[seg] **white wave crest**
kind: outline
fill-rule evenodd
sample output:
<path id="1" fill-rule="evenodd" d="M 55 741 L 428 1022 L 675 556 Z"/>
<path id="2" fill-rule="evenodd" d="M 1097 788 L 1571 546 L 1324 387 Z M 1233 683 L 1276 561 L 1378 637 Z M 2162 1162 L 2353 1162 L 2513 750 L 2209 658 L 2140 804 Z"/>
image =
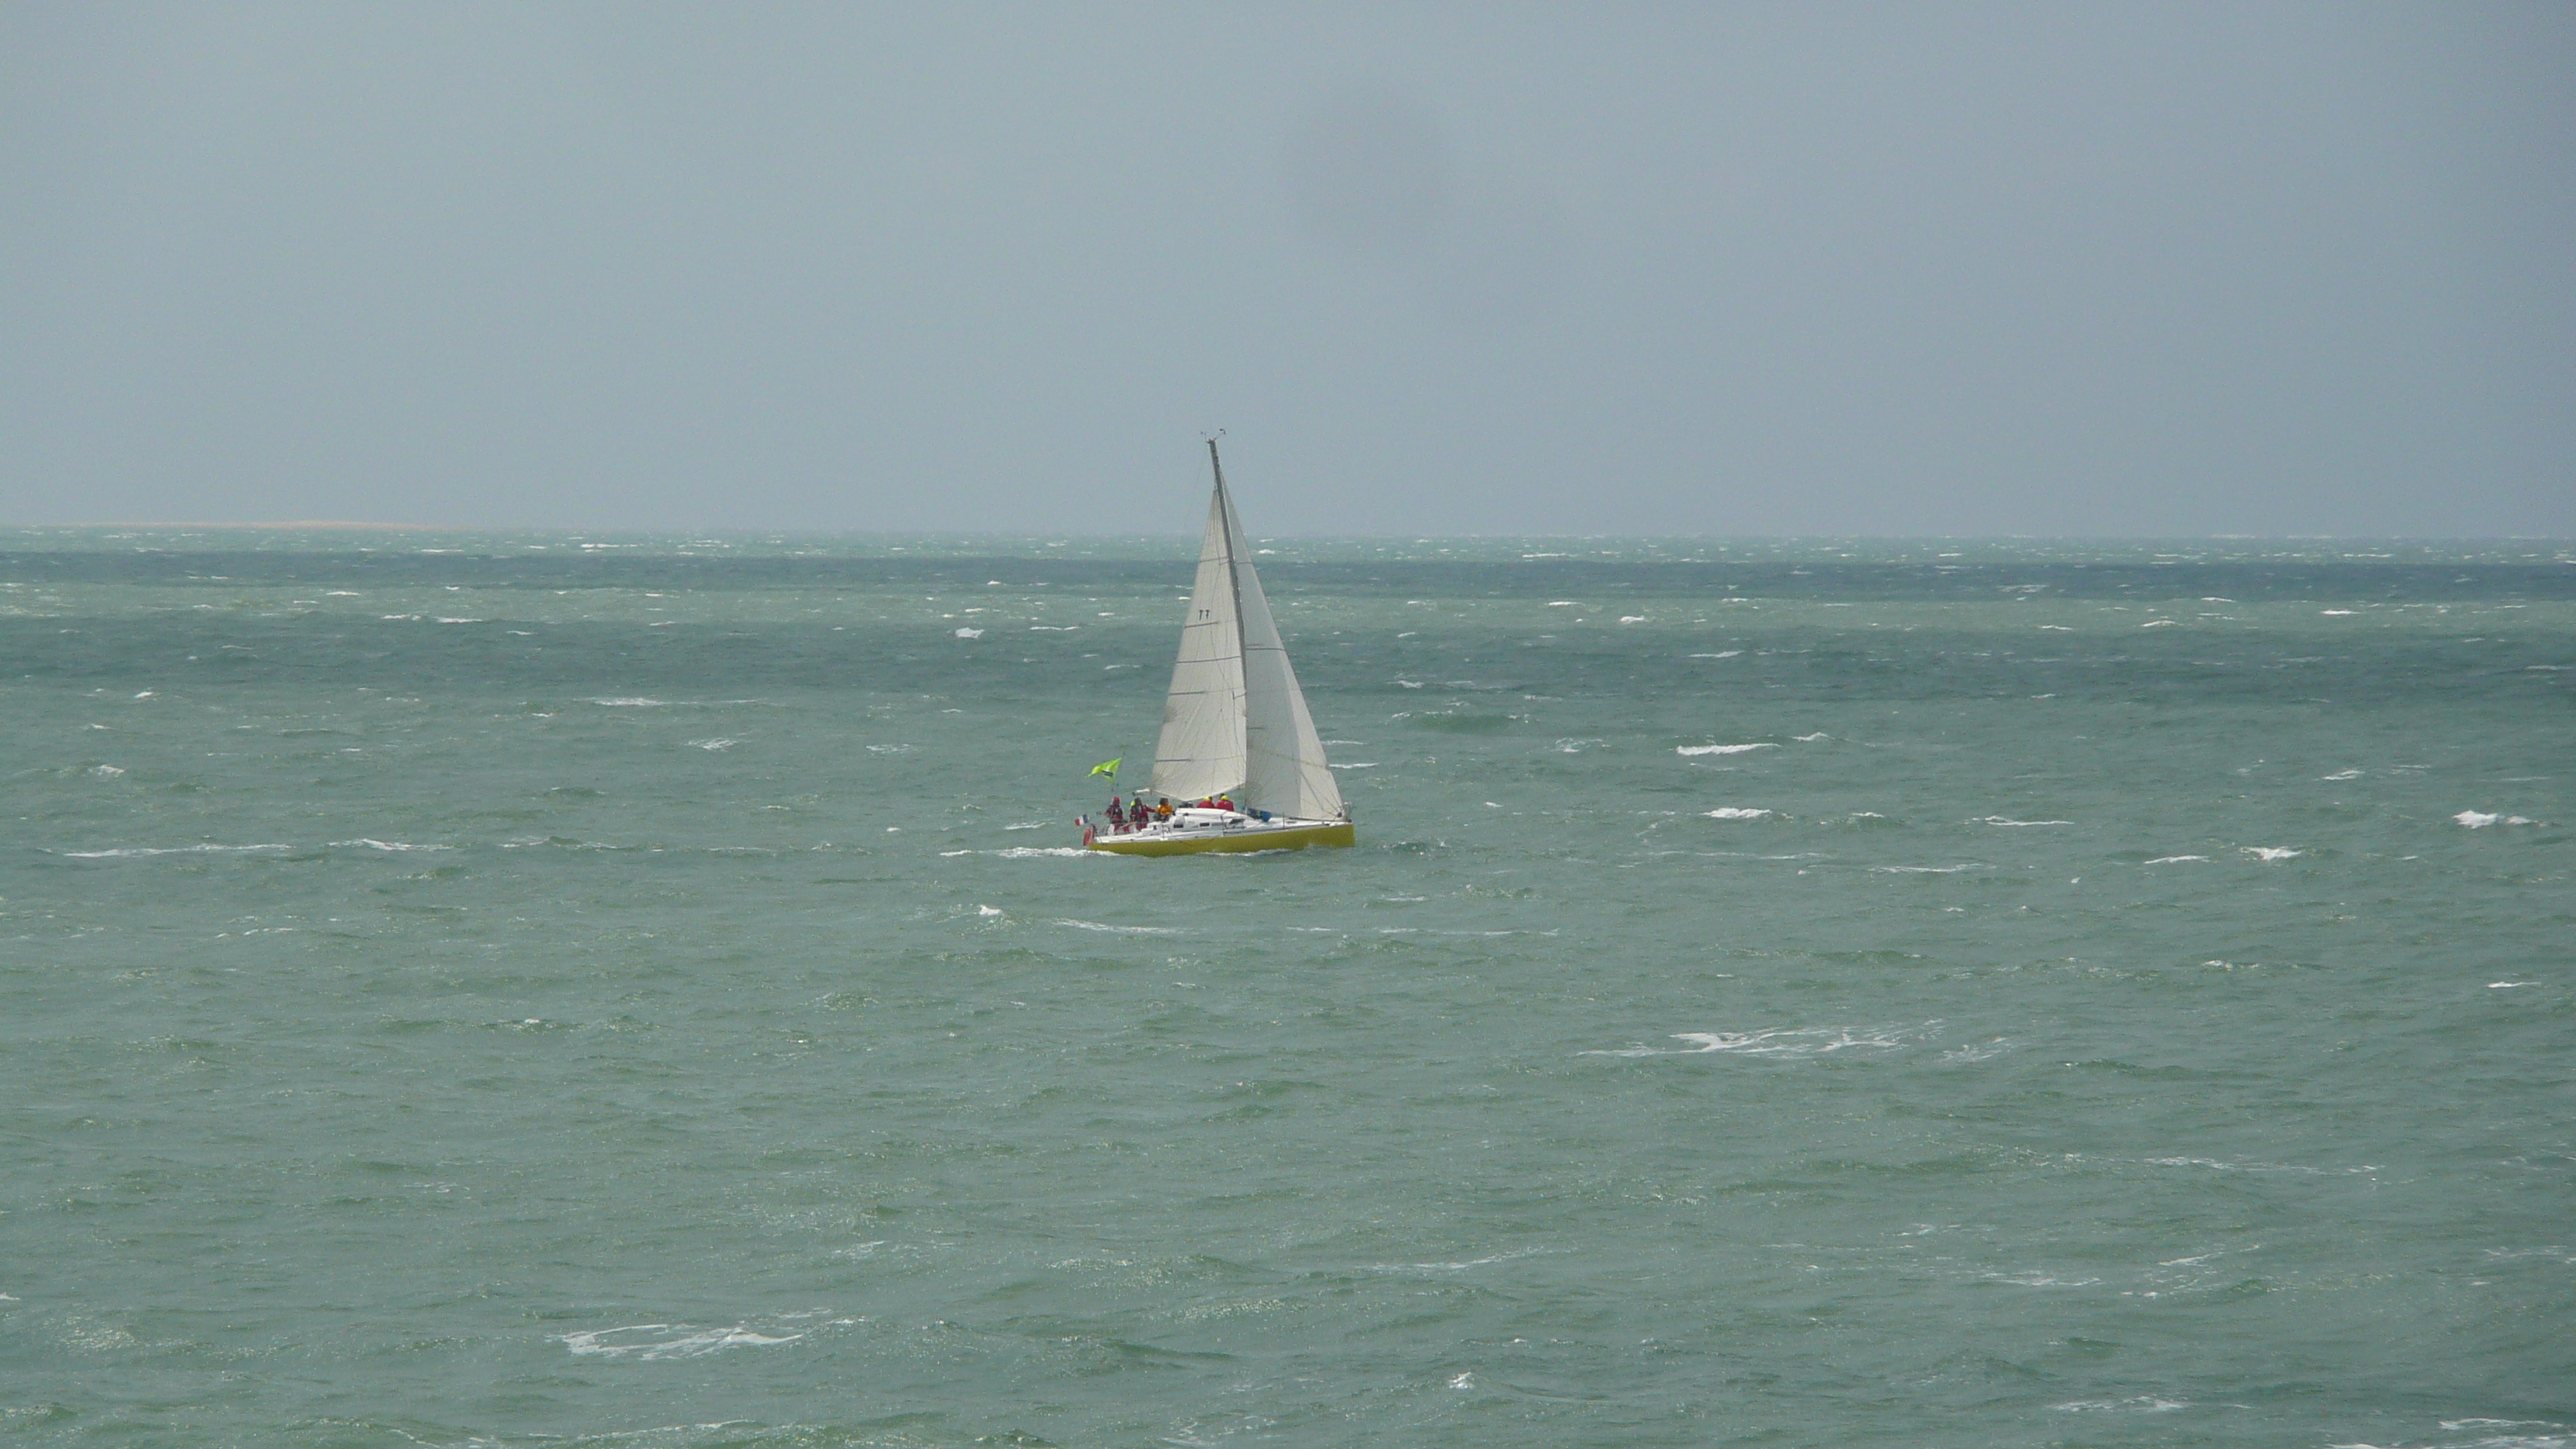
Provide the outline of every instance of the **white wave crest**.
<path id="1" fill-rule="evenodd" d="M 981 638 L 985 631 L 977 628 L 960 627 L 954 631 L 954 636 L 961 639 L 973 640 Z"/>
<path id="2" fill-rule="evenodd" d="M 694 1326 L 653 1323 L 561 1335 L 558 1339 L 576 1356 L 633 1357 L 645 1361 L 696 1357 L 737 1346 L 765 1346 L 795 1341 L 804 1334 L 764 1335 L 741 1323 L 728 1328 L 701 1329 Z"/>
<path id="3" fill-rule="evenodd" d="M 2194 854 L 2183 854 L 2153 858 L 2143 862 L 2149 865 L 2192 862 L 2207 862 L 2210 857 Z"/>
<path id="4" fill-rule="evenodd" d="M 1105 933 L 1144 935 L 1160 935 L 1181 934 L 1178 929 L 1161 927 L 1118 925 L 1071 918 L 1059 918 L 1054 923 L 1058 925 Z"/>
<path id="5" fill-rule="evenodd" d="M 646 697 L 609 697 L 592 699 L 592 703 L 605 707 L 634 707 L 639 708 L 664 707 L 666 702 Z"/>
<path id="6" fill-rule="evenodd" d="M 1979 819 L 1973 819 L 1964 823 L 1979 824 L 2002 827 L 2065 826 L 2074 822 L 2063 820 L 2019 820 L 1998 816 L 1990 816 Z"/>
<path id="7" fill-rule="evenodd" d="M 440 844 L 421 844 L 398 841 L 385 841 L 372 838 L 357 839 L 331 842 L 332 848 L 366 848 L 384 852 L 447 851 L 456 847 Z"/>
<path id="8" fill-rule="evenodd" d="M 2465 810 L 2452 817 L 2459 824 L 2470 829 L 2480 829 L 2500 823 L 2510 826 L 2517 825 L 2530 825 L 2538 822 L 2520 815 L 2504 816 L 2494 813 Z"/>
<path id="9" fill-rule="evenodd" d="M 1730 807 L 1720 807 L 1703 813 L 1709 818 L 1724 820 L 1750 820 L 1768 818 L 1775 812 L 1762 808 Z"/>
<path id="10" fill-rule="evenodd" d="M 2280 847 L 2243 847 L 2244 852 L 2253 855 L 2260 860 L 2266 862 L 2300 857 L 2304 852 L 2296 848 Z"/>
<path id="11" fill-rule="evenodd" d="M 1677 747 L 1677 754 L 1684 756 L 1731 755 L 1779 747 L 1772 743 L 1746 743 Z"/>
<path id="12" fill-rule="evenodd" d="M 1671 1034 L 1672 1039 L 1695 1044 L 1685 1048 L 1657 1048 L 1640 1045 L 1617 1049 L 1589 1050 L 1579 1055 L 1622 1057 L 1732 1053 L 1755 1056 L 1809 1057 L 1854 1048 L 1888 1049 L 1904 1045 L 1904 1032 L 1897 1028 L 1865 1028 L 1821 1027 L 1743 1032 L 1691 1032 Z"/>
<path id="13" fill-rule="evenodd" d="M 71 851 L 53 852 L 66 858 L 91 859 L 141 858 L 175 854 L 239 853 L 244 854 L 285 852 L 294 848 L 286 844 L 229 845 L 207 843 L 176 847 L 139 847 L 117 848 L 95 851 Z"/>

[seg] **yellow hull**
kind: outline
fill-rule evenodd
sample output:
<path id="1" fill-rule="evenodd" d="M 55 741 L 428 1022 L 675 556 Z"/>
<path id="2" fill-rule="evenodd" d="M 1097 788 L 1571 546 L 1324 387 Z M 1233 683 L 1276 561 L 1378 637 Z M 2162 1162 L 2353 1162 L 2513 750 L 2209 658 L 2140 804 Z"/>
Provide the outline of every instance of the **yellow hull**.
<path id="1" fill-rule="evenodd" d="M 1283 828 L 1228 831 L 1211 830 L 1201 834 L 1174 835 L 1160 832 L 1119 836 L 1096 836 L 1087 844 L 1090 850 L 1135 855 L 1158 856 L 1198 853 L 1232 853 L 1303 849 L 1313 847 L 1349 847 L 1355 843 L 1355 826 L 1349 821 Z"/>

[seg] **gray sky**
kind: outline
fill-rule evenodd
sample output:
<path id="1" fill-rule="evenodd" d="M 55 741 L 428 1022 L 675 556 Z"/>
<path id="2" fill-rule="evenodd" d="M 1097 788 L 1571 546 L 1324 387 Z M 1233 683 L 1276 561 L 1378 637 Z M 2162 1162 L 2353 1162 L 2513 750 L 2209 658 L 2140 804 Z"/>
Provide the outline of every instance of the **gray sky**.
<path id="1" fill-rule="evenodd" d="M 1247 524 L 1259 533 L 2576 534 L 2576 6 L 1376 7 L 125 6 L 15 3 L 0 9 L 0 522 L 318 518 L 577 527 L 1191 531 L 1204 487 L 1200 432 L 1221 425 Z"/>

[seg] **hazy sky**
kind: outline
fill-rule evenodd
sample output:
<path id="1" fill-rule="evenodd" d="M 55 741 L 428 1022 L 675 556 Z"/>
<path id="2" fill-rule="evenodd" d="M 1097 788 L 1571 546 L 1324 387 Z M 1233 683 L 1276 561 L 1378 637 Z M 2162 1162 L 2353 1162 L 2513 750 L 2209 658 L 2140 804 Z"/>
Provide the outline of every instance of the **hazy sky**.
<path id="1" fill-rule="evenodd" d="M 1202 431 L 1222 426 L 1246 524 L 1258 533 L 2576 534 L 2576 6 L 2443 5 L 1240 7 L 20 4 L 0 5 L 0 522 L 321 518 L 562 527 L 1193 531 L 1203 499 Z"/>

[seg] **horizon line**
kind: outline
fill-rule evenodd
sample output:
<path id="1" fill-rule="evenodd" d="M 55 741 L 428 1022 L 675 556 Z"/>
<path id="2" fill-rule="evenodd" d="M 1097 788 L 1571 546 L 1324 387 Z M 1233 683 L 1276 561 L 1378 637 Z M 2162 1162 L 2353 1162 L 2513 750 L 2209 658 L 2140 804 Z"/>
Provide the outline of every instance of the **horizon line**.
<path id="1" fill-rule="evenodd" d="M 1088 540 L 1194 537 L 1194 530 L 1155 530 L 1113 533 L 1076 530 L 884 529 L 805 527 L 583 527 L 559 525 L 463 524 L 306 519 L 301 520 L 0 522 L 2 531 L 96 530 L 446 533 L 470 535 L 539 534 L 649 537 L 743 538 L 747 537 L 1047 539 Z M 1783 542 L 1826 540 L 1856 542 L 2173 543 L 2576 543 L 2576 534 L 2164 533 L 1568 533 L 1275 533 L 1258 541 L 1374 541 L 1467 540 Z"/>

